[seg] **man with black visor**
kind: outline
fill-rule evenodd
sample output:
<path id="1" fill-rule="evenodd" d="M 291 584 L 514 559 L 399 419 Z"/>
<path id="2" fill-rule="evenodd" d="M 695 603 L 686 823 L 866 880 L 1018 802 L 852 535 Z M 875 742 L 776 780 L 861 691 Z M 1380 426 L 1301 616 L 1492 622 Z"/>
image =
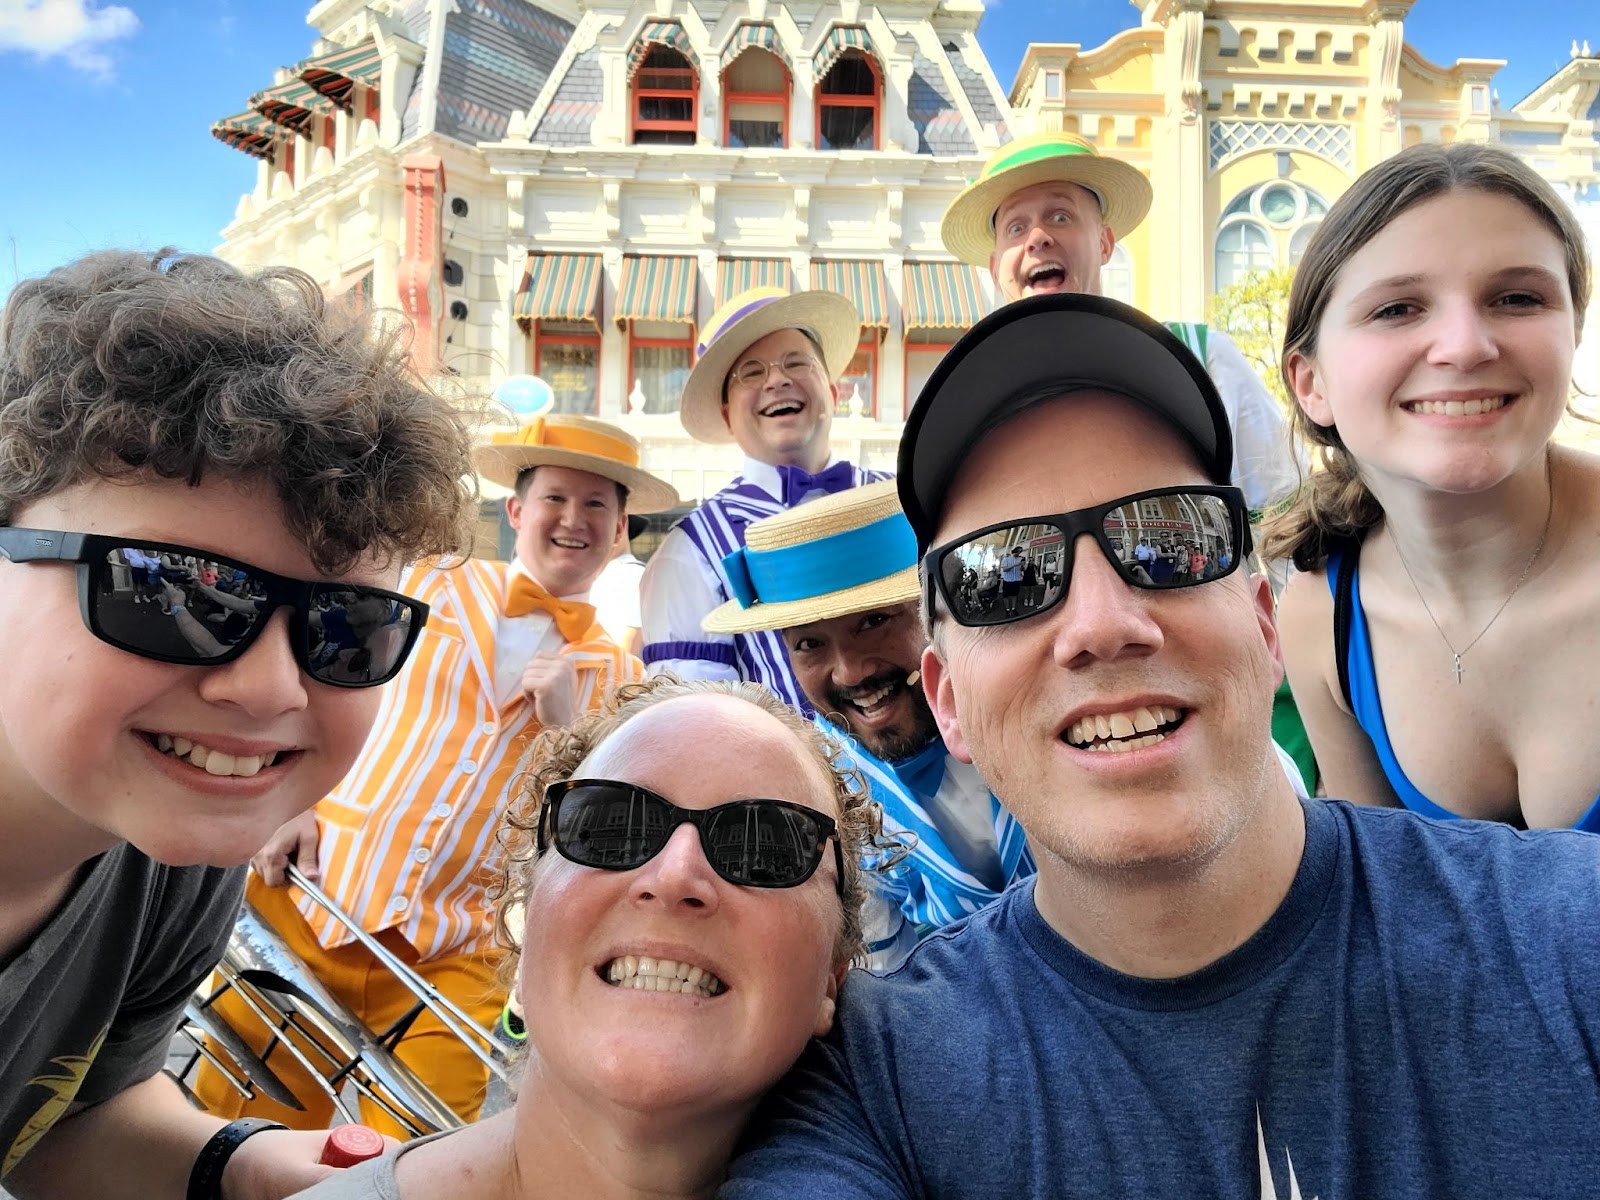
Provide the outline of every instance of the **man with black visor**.
<path id="1" fill-rule="evenodd" d="M 1233 452 L 1225 413 L 1201 364 L 1165 329 L 1123 305 L 1092 296 L 1047 296 L 1015 303 L 980 323 L 944 357 L 907 422 L 897 480 L 922 556 L 932 643 L 921 663 L 929 700 L 950 753 L 972 760 L 1026 830 L 1039 872 L 969 920 L 926 938 L 892 977 L 851 972 L 840 990 L 838 1021 L 759 1111 L 722 1197 L 966 1199 L 1120 1195 L 1236 1200 L 1240 1197 L 1586 1197 L 1600 1171 L 1593 1121 L 1600 1102 L 1600 963 L 1590 943 L 1600 912 L 1600 840 L 1575 831 L 1522 831 L 1295 796 L 1272 754 L 1268 717 L 1282 671 L 1267 581 L 1239 569 L 1249 544 L 1243 498 L 1227 481 Z M 972 602 L 964 571 L 1016 547 L 1064 556 L 1061 577 L 1039 605 L 1012 614 Z M 1150 526 L 1200 547 L 1217 569 L 1158 584 L 1127 553 Z"/>

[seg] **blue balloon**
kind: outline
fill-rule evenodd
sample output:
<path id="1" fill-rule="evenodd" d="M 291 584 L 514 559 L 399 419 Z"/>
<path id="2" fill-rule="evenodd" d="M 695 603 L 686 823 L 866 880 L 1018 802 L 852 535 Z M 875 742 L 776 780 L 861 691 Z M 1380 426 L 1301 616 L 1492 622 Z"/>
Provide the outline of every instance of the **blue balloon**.
<path id="1" fill-rule="evenodd" d="M 552 388 L 540 377 L 532 375 L 515 375 L 507 378 L 494 387 L 491 394 L 494 400 L 511 412 L 515 417 L 524 420 L 545 414 L 554 408 L 555 398 Z"/>

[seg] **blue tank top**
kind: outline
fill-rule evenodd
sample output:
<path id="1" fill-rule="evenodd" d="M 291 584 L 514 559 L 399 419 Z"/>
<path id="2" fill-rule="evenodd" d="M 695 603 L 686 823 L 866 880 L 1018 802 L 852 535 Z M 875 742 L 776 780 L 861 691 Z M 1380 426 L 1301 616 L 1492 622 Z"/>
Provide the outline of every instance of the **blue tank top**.
<path id="1" fill-rule="evenodd" d="M 1327 582 L 1334 597 L 1336 641 L 1342 660 L 1341 685 L 1359 724 L 1373 745 L 1382 768 L 1397 797 L 1407 809 L 1432 818 L 1459 819 L 1458 815 L 1439 806 L 1422 794 L 1405 774 L 1390 742 L 1377 685 L 1372 649 L 1359 592 L 1359 543 L 1346 543 L 1330 550 L 1326 571 Z M 1600 834 L 1600 797 L 1574 825 L 1574 829 Z M 1349 572 L 1348 602 L 1341 603 L 1338 581 L 1343 569 Z M 1342 623 L 1348 628 L 1344 640 L 1338 632 Z M 1345 567 L 1345 554 L 1351 559 Z"/>

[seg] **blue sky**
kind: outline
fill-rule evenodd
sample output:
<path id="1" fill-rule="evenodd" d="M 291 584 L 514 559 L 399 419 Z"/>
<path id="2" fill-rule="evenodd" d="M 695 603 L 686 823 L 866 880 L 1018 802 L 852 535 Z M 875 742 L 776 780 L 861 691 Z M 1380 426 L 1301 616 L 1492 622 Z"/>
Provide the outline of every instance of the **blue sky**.
<path id="1" fill-rule="evenodd" d="M 22 279 L 95 248 L 117 244 L 212 249 L 242 194 L 254 186 L 254 161 L 210 138 L 211 121 L 243 110 L 249 94 L 271 83 L 273 69 L 305 57 L 312 41 L 304 0 L 0 0 L 0 155 L 9 175 L 0 191 L 0 295 Z M 1600 5 L 1594 0 L 1544 0 L 1516 5 L 1517 20 L 1507 20 L 1508 0 L 1418 0 L 1406 27 L 1408 40 L 1435 62 L 1461 57 L 1497 57 L 1509 60 L 1495 80 L 1505 104 L 1514 103 L 1566 62 L 1571 41 L 1587 39 L 1600 49 Z M 1004 87 L 1009 88 L 1028 40 L 1075 42 L 1089 48 L 1138 22 L 1138 10 L 1123 0 L 993 0 L 978 34 Z"/>

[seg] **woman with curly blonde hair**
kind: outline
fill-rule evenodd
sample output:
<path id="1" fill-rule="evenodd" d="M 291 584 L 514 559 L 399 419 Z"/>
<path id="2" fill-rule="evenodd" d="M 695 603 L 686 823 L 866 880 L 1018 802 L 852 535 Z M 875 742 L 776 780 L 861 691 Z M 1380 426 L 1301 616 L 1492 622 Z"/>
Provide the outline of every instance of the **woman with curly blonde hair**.
<path id="1" fill-rule="evenodd" d="M 1292 509 L 1267 532 L 1266 557 L 1290 556 L 1302 571 L 1284 594 L 1278 621 L 1289 677 L 1331 796 L 1452 816 L 1600 831 L 1600 746 L 1592 736 L 1600 609 L 1600 459 L 1552 441 L 1572 391 L 1572 367 L 1590 290 L 1589 253 L 1569 208 L 1534 170 L 1502 148 L 1465 145 L 1414 147 L 1372 169 L 1333 207 L 1307 248 L 1292 289 L 1282 371 L 1298 406 L 1297 425 L 1323 458 Z"/>
<path id="2" fill-rule="evenodd" d="M 838 985 L 861 946 L 861 859 L 877 835 L 876 808 L 818 731 L 758 684 L 660 679 L 621 686 L 607 709 L 535 739 L 530 770 L 504 836 L 509 856 L 498 908 L 528 914 L 512 970 L 528 1028 L 523 1073 L 514 1108 L 477 1125 L 409 1143 L 303 1193 L 306 1200 L 367 1200 L 469 1194 L 482 1200 L 522 1200 L 533 1196 L 696 1197 L 712 1195 L 756 1102 L 797 1059 L 809 1040 L 831 1028 Z"/>

